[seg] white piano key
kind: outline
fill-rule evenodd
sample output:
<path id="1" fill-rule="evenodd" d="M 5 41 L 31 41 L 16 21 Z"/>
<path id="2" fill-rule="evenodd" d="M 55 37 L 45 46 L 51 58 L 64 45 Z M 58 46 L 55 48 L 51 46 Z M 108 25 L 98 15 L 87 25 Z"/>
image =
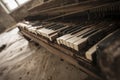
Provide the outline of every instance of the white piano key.
<path id="1" fill-rule="evenodd" d="M 95 45 L 91 48 L 85 53 L 85 56 L 88 60 L 93 61 L 92 57 L 93 53 L 97 50 L 97 44 Z"/>

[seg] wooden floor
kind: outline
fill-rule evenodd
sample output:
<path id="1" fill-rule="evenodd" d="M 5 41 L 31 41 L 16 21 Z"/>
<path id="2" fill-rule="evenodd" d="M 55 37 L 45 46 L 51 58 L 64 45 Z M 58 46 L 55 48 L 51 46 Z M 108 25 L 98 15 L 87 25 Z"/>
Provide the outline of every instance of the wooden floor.
<path id="1" fill-rule="evenodd" d="M 35 45 L 33 42 L 28 43 L 23 37 L 18 34 L 18 29 L 16 28 L 8 32 L 6 32 L 0 35 L 0 80 L 94 80 L 89 78 L 92 78 L 90 77 L 81 71 L 77 68 L 63 60 L 47 51 L 46 49 L 40 46 Z"/>

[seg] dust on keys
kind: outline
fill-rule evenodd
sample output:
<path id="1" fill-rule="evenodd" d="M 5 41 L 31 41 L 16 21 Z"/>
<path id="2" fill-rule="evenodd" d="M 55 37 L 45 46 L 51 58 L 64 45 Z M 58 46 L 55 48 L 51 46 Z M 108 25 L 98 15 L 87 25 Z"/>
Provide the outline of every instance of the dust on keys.
<path id="1" fill-rule="evenodd" d="M 69 29 L 66 31 L 66 35 L 64 35 L 58 38 L 57 39 L 58 44 L 61 44 L 73 49 L 77 51 L 81 51 L 80 50 L 93 45 L 97 43 L 97 42 L 109 34 L 114 31 L 119 27 L 115 26 L 115 23 L 113 22 L 101 22 L 97 24 L 95 24 L 84 26 L 80 27 L 82 26 L 77 26 L 80 28 L 78 29 L 79 28 L 76 29 L 72 28 L 74 29 Z"/>
<path id="2" fill-rule="evenodd" d="M 20 23 L 17 25 L 19 29 L 23 29 L 28 31 L 34 34 L 43 36 L 51 41 L 55 40 L 58 36 L 58 33 L 62 30 L 68 27 L 71 27 L 65 24 L 60 23 L 48 22 L 50 23 L 46 22 L 42 22 L 41 25 L 39 21 L 39 25 L 34 24 L 34 25 L 27 22 L 22 23 L 24 22 Z"/>

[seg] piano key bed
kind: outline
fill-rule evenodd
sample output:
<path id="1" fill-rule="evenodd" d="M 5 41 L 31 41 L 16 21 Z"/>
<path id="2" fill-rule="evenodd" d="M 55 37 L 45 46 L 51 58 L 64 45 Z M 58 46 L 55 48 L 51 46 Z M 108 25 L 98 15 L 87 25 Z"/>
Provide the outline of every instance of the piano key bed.
<path id="1" fill-rule="evenodd" d="M 29 22 L 22 22 L 18 24 L 17 25 L 20 31 L 25 38 L 28 38 L 38 43 L 47 49 L 52 53 L 57 55 L 69 62 L 78 67 L 85 72 L 94 77 L 100 80 L 104 79 L 104 76 L 100 73 L 99 64 L 99 59 L 98 61 L 99 56 L 100 56 L 98 52 L 99 50 L 99 48 L 98 48 L 100 44 L 105 43 L 103 42 L 107 40 L 106 39 L 114 37 L 114 34 L 118 34 L 119 37 L 120 35 L 120 30 L 117 22 L 109 21 L 100 21 L 95 23 L 77 24 L 60 23 L 56 22 L 44 22 L 37 25 L 34 25 Z"/>

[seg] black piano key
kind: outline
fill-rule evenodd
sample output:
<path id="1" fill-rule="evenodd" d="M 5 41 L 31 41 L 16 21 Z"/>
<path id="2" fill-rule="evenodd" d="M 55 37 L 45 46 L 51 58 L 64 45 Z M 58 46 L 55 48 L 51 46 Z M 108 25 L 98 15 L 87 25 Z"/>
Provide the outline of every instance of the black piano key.
<path id="1" fill-rule="evenodd" d="M 63 24 L 59 25 L 53 29 L 51 30 L 55 30 L 65 27 L 65 25 L 61 25 Z"/>
<path id="2" fill-rule="evenodd" d="M 53 26 L 52 26 L 49 28 L 48 29 L 56 30 L 62 27 L 63 27 L 65 26 L 61 24 L 57 24 Z"/>
<path id="3" fill-rule="evenodd" d="M 74 26 L 70 26 L 60 31 L 59 34 L 64 35 L 65 35 L 67 31 L 74 28 Z"/>
<path id="4" fill-rule="evenodd" d="M 47 29 L 51 29 L 59 25 L 57 24 L 47 27 Z"/>
<path id="5" fill-rule="evenodd" d="M 71 33 L 82 28 L 84 26 L 74 26 L 76 27 L 70 30 L 66 31 L 66 35 L 67 34 Z"/>
<path id="6" fill-rule="evenodd" d="M 93 29 L 89 31 L 78 36 L 76 37 L 82 36 L 82 38 L 84 38 L 98 31 L 97 29 Z"/>
<path id="7" fill-rule="evenodd" d="M 48 28 L 48 29 L 56 25 L 56 23 L 55 23 L 53 24 L 52 24 L 48 26 L 47 26 L 44 28 Z"/>

